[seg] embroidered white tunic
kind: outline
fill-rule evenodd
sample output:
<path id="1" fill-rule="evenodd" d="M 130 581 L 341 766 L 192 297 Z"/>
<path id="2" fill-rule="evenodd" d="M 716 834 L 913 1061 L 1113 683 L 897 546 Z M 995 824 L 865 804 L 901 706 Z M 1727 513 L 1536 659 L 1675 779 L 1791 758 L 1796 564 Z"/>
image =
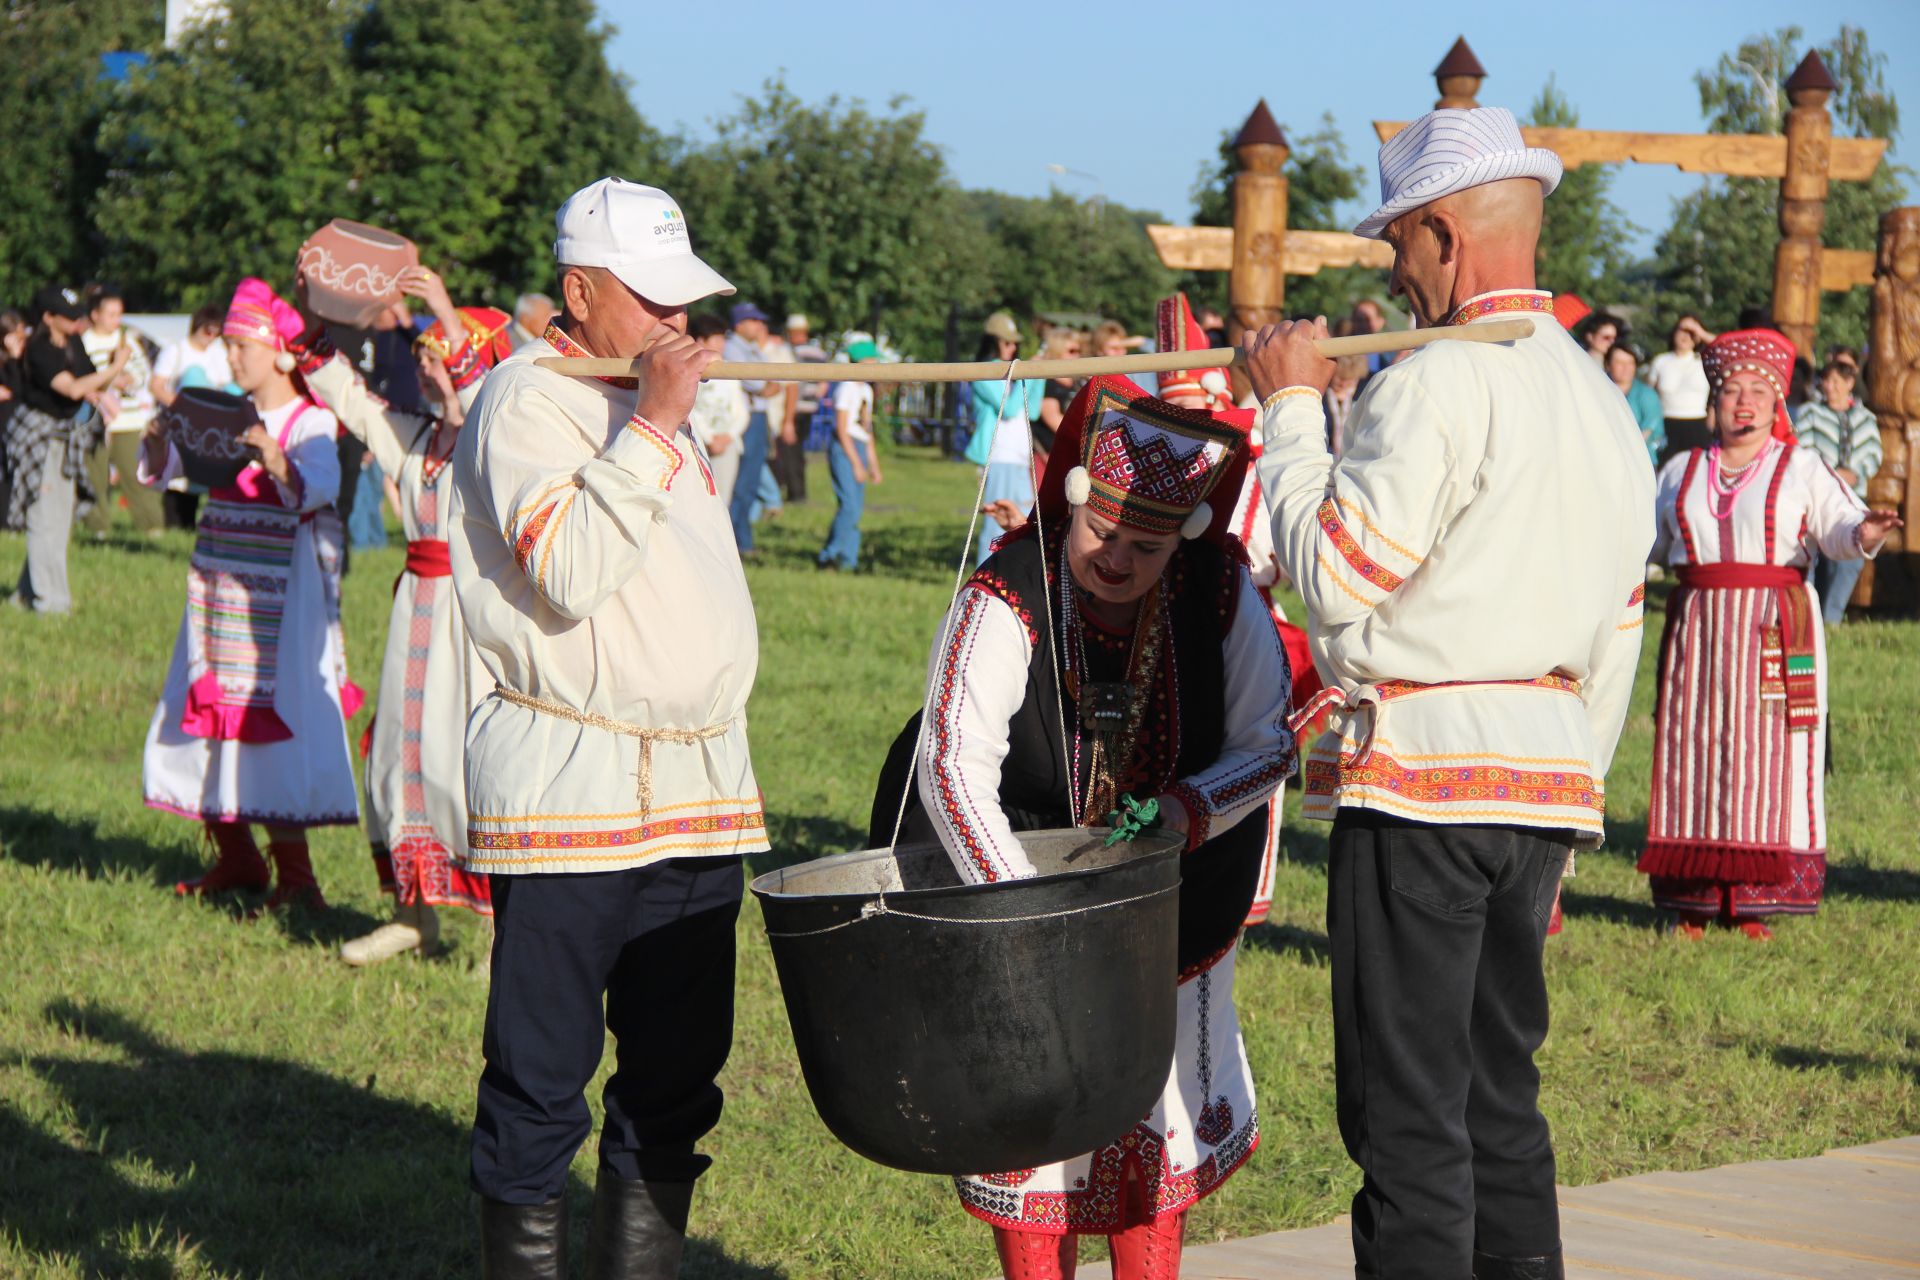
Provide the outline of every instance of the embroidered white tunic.
<path id="1" fill-rule="evenodd" d="M 341 673 L 344 668 L 336 629 L 329 625 L 325 586 L 311 518 L 298 522 L 278 631 L 273 708 L 292 735 L 284 740 L 260 742 L 194 736 L 181 728 L 188 701 L 191 610 L 184 612 L 161 696 L 152 716 L 143 751 L 143 792 L 146 805 L 192 819 L 253 822 L 296 827 L 357 824 L 359 816 L 348 737 L 341 707 Z M 284 450 L 300 482 L 297 495 L 280 486 L 283 503 L 307 516 L 331 506 L 338 493 L 337 421 L 327 410 L 309 404 L 293 421 Z M 162 488 L 182 473 L 179 454 L 169 443 L 167 464 L 159 476 L 140 475 L 140 482 Z M 260 417 L 275 438 L 305 401 L 297 399 Z"/>
<path id="2" fill-rule="evenodd" d="M 1329 820 L 1344 805 L 1435 823 L 1507 824 L 1573 830 L 1581 844 L 1598 844 L 1603 836 L 1604 780 L 1626 712 L 1641 639 L 1644 569 L 1654 533 L 1652 469 L 1630 410 L 1596 364 L 1550 316 L 1551 295 L 1528 290 L 1488 294 L 1459 308 L 1454 324 L 1533 313 L 1536 333 L 1515 343 L 1436 343 L 1376 373 L 1352 411 L 1340 460 L 1327 452 L 1321 396 L 1304 386 L 1278 391 L 1261 413 L 1264 453 L 1258 466 L 1281 564 L 1305 600 L 1316 667 L 1345 700 L 1305 763 L 1305 814 Z"/>
<path id="3" fill-rule="evenodd" d="M 749 758 L 745 709 L 757 669 L 757 633 L 752 605 L 725 507 L 714 492 L 705 460 L 685 428 L 670 433 L 636 416 L 636 390 L 537 369 L 532 362 L 559 354 L 545 339 L 521 346 L 489 375 L 454 453 L 457 518 L 448 534 L 456 595 L 488 681 L 517 694 L 644 730 L 717 731 L 693 743 L 653 742 L 495 697 L 481 701 L 467 733 L 468 866 L 494 875 L 627 869 L 662 858 L 742 854 L 767 849 L 761 798 Z M 640 802 L 643 753 L 650 756 L 652 807 Z"/>
<path id="4" fill-rule="evenodd" d="M 492 689 L 491 681 L 477 678 L 479 664 L 454 600 L 452 580 L 403 573 L 393 595 L 365 782 L 368 840 L 390 852 L 404 901 L 418 895 L 434 905 L 457 903 L 485 909 L 485 896 L 465 890 L 445 863 L 464 852 L 467 827 L 463 744 L 467 721 L 478 700 Z M 427 413 L 395 409 L 369 390 L 346 357 L 334 353 L 304 373 L 312 391 L 369 450 L 398 488 L 403 527 L 409 543 L 446 538 L 452 519 L 453 489 L 450 457 L 453 434 Z M 477 375 L 457 391 L 462 410 L 469 409 L 482 383 Z"/>
<path id="5" fill-rule="evenodd" d="M 1212 1192 L 1250 1156 L 1259 1140 L 1254 1088 L 1233 1002 L 1237 942 L 1178 988 L 1175 1055 L 1162 1093 L 1149 1114 L 1125 1134 L 1093 1152 L 1037 1168 L 959 1177 L 954 1180 L 964 1208 L 985 1221 L 1032 1232 L 1110 1233 L 1129 1225 L 1128 1182 L 1137 1181 L 1150 1218 L 1178 1212 Z M 1002 764 L 1009 753 L 1009 724 L 1024 702 L 1034 649 L 1028 626 L 1005 600 L 987 591 L 967 588 L 955 603 L 952 636 L 942 626 L 929 663 L 929 690 L 952 679 L 951 697 L 928 696 L 928 714 L 940 720 L 925 733 L 915 772 L 922 802 L 955 866 L 967 881 L 1028 877 L 1036 871 L 1015 837 L 998 799 Z M 1235 568 L 1239 591 L 1220 655 L 1227 673 L 1222 748 L 1213 764 L 1176 784 L 1198 830 L 1223 832 L 1270 801 L 1290 770 L 1294 742 L 1286 726 L 1290 681 L 1285 654 L 1262 599 L 1244 570 Z"/>

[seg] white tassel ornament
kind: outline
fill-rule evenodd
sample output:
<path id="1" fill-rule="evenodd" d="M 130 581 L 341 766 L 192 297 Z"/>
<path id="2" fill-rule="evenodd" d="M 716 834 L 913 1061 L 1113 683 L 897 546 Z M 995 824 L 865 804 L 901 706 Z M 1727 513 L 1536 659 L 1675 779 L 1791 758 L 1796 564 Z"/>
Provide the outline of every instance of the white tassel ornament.
<path id="1" fill-rule="evenodd" d="M 1076 466 L 1067 475 L 1064 486 L 1066 499 L 1074 507 L 1083 506 L 1089 500 L 1091 488 L 1090 474 L 1084 466 Z"/>
<path id="2" fill-rule="evenodd" d="M 274 362 L 275 368 L 281 373 L 291 373 L 295 368 L 297 363 L 294 356 L 290 352 L 282 351 L 276 354 Z"/>
<path id="3" fill-rule="evenodd" d="M 1209 505 L 1203 502 L 1193 510 L 1183 522 L 1180 528 L 1181 537 L 1186 540 L 1193 540 L 1202 536 L 1213 523 L 1213 514 Z"/>

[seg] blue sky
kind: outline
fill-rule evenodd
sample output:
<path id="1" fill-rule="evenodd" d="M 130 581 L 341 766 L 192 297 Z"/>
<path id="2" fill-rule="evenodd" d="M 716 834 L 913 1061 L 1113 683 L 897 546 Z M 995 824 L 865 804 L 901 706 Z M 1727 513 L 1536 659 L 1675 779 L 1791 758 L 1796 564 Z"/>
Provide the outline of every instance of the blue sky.
<path id="1" fill-rule="evenodd" d="M 610 59 L 631 78 L 636 105 L 655 126 L 698 137 L 776 73 L 803 99 L 859 98 L 878 108 L 902 94 L 927 116 L 927 131 L 962 184 L 1034 196 L 1054 186 L 1186 219 L 1195 175 L 1224 128 L 1237 126 L 1262 96 L 1290 133 L 1313 131 L 1330 111 L 1354 159 L 1365 161 L 1374 193 L 1372 119 L 1405 119 L 1432 107 L 1432 68 L 1463 33 L 1489 72 L 1479 101 L 1525 112 L 1551 73 L 1589 127 L 1690 133 L 1703 127 L 1693 76 L 1749 35 L 1799 24 L 1810 41 L 1830 39 L 1843 21 L 1866 28 L 1874 49 L 1888 56 L 1889 85 L 1906 113 L 1905 132 L 1920 130 L 1920 0 L 1845 0 L 1840 4 L 1751 0 L 1622 0 L 1579 6 L 1564 3 L 1278 3 L 1143 4 L 1133 0 L 1047 5 L 777 3 L 743 0 L 711 6 L 603 0 L 600 12 L 617 30 Z M 1669 220 L 1671 201 L 1703 181 L 1664 166 L 1618 166 L 1612 196 L 1644 231 L 1636 245 L 1644 250 Z M 1209 17 L 1172 30 L 1169 13 Z M 1895 139 L 1896 160 L 1920 145 Z"/>

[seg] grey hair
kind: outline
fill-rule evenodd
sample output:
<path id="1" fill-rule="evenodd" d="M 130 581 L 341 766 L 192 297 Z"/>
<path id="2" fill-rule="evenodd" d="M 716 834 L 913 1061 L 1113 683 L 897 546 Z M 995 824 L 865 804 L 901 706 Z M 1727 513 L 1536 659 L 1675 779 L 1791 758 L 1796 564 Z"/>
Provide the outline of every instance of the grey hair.
<path id="1" fill-rule="evenodd" d="M 556 307 L 553 301 L 547 294 L 535 292 L 527 292 L 518 296 L 514 305 L 514 319 L 519 320 L 530 304 L 540 304 L 550 308 Z M 563 276 L 566 269 L 564 266 L 561 271 Z"/>

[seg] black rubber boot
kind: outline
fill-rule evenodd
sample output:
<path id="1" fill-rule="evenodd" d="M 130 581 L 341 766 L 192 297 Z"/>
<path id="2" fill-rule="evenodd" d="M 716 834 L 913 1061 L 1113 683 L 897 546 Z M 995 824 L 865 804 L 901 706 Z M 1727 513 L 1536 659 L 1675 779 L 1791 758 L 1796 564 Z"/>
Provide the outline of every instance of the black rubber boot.
<path id="1" fill-rule="evenodd" d="M 482 1252 L 481 1280 L 566 1280 L 567 1215 L 564 1197 L 541 1205 L 516 1205 L 484 1198 L 480 1200 Z"/>
<path id="2" fill-rule="evenodd" d="M 587 1280 L 675 1280 L 679 1275 L 694 1184 L 633 1181 L 622 1179 L 602 1168 L 598 1173 L 588 1247 Z"/>
<path id="3" fill-rule="evenodd" d="M 1552 1254 L 1520 1258 L 1498 1258 L 1475 1251 L 1473 1258 L 1473 1280 L 1566 1280 L 1562 1252 L 1557 1248 Z"/>

